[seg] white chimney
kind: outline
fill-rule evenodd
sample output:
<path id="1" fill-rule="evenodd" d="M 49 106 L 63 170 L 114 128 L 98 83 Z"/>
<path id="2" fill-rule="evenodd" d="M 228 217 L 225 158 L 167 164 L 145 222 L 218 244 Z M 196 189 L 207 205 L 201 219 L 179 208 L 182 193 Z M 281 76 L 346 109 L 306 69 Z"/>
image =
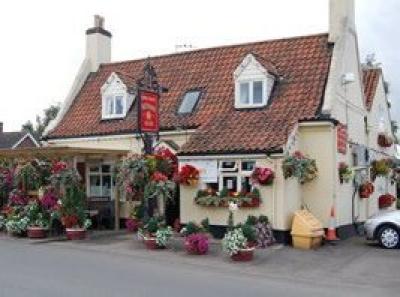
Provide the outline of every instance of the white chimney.
<path id="1" fill-rule="evenodd" d="M 97 72 L 98 68 L 101 63 L 107 63 L 111 62 L 111 38 L 112 36 L 110 32 L 104 29 L 104 18 L 98 15 L 94 15 L 94 27 L 87 30 L 86 33 L 86 59 L 90 60 L 91 68 L 91 72 Z"/>
<path id="2" fill-rule="evenodd" d="M 356 26 L 355 23 L 355 0 L 330 0 L 329 15 L 329 42 L 336 42 L 345 31 L 347 28 L 355 31 Z"/>

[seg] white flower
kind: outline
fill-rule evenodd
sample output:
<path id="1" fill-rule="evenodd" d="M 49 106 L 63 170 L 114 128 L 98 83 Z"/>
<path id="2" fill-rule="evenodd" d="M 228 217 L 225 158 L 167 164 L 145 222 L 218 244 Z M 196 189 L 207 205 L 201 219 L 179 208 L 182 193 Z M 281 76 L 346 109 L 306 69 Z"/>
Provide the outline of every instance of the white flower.
<path id="1" fill-rule="evenodd" d="M 237 204 L 234 202 L 229 202 L 229 210 L 232 211 L 237 211 L 238 209 L 238 204 Z"/>

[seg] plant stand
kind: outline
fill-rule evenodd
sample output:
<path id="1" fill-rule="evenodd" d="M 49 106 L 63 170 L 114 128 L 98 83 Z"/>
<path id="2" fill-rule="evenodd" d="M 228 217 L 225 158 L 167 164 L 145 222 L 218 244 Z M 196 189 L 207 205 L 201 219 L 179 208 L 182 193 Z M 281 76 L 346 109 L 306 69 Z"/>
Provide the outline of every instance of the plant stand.
<path id="1" fill-rule="evenodd" d="M 253 260 L 254 252 L 255 248 L 247 248 L 249 249 L 245 249 L 239 250 L 239 252 L 230 256 L 233 261 L 242 262 L 246 262 L 251 261 Z"/>
<path id="2" fill-rule="evenodd" d="M 27 234 L 28 238 L 33 239 L 42 239 L 47 237 L 46 230 L 47 232 L 47 230 L 41 227 L 38 227 L 32 226 L 27 228 Z"/>
<path id="3" fill-rule="evenodd" d="M 66 233 L 68 241 L 69 240 L 82 240 L 86 238 L 86 230 L 82 228 L 66 228 Z"/>

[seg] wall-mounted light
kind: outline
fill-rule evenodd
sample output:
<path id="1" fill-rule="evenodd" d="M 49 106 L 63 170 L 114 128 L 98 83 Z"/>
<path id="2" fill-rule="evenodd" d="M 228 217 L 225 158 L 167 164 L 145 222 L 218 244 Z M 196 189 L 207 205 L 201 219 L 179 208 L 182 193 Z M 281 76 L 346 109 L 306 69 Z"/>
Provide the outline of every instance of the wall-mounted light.
<path id="1" fill-rule="evenodd" d="M 351 72 L 347 73 L 346 73 L 342 75 L 342 85 L 345 85 L 355 82 L 355 77 L 354 73 L 349 73 Z"/>

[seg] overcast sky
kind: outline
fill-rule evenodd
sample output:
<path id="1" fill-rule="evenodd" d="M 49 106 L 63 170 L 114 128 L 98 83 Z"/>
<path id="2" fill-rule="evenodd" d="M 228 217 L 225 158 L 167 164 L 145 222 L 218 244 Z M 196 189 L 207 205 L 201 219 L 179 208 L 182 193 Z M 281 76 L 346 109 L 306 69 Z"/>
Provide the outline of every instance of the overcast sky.
<path id="1" fill-rule="evenodd" d="M 52 103 L 63 101 L 84 56 L 85 42 L 85 30 L 93 25 L 93 14 L 100 14 L 106 17 L 106 28 L 113 33 L 112 55 L 114 61 L 144 57 L 151 55 L 174 52 L 176 44 L 191 44 L 197 48 L 269 39 L 274 38 L 324 32 L 328 31 L 328 0 L 249 0 L 245 1 L 219 0 L 199 0 L 193 1 L 167 0 L 138 1 L 120 0 L 34 0 L 15 0 L 1 2 L 0 13 L 1 42 L 0 53 L 0 79 L 1 93 L 0 121 L 4 121 L 5 131 L 19 130 L 22 124 L 28 120 L 32 120 Z M 386 78 L 391 84 L 391 99 L 393 103 L 393 118 L 400 120 L 400 57 L 399 50 L 400 22 L 398 15 L 400 8 L 400 0 L 357 0 L 357 23 L 362 57 L 369 53 L 376 53 L 377 60 L 383 64 Z"/>

